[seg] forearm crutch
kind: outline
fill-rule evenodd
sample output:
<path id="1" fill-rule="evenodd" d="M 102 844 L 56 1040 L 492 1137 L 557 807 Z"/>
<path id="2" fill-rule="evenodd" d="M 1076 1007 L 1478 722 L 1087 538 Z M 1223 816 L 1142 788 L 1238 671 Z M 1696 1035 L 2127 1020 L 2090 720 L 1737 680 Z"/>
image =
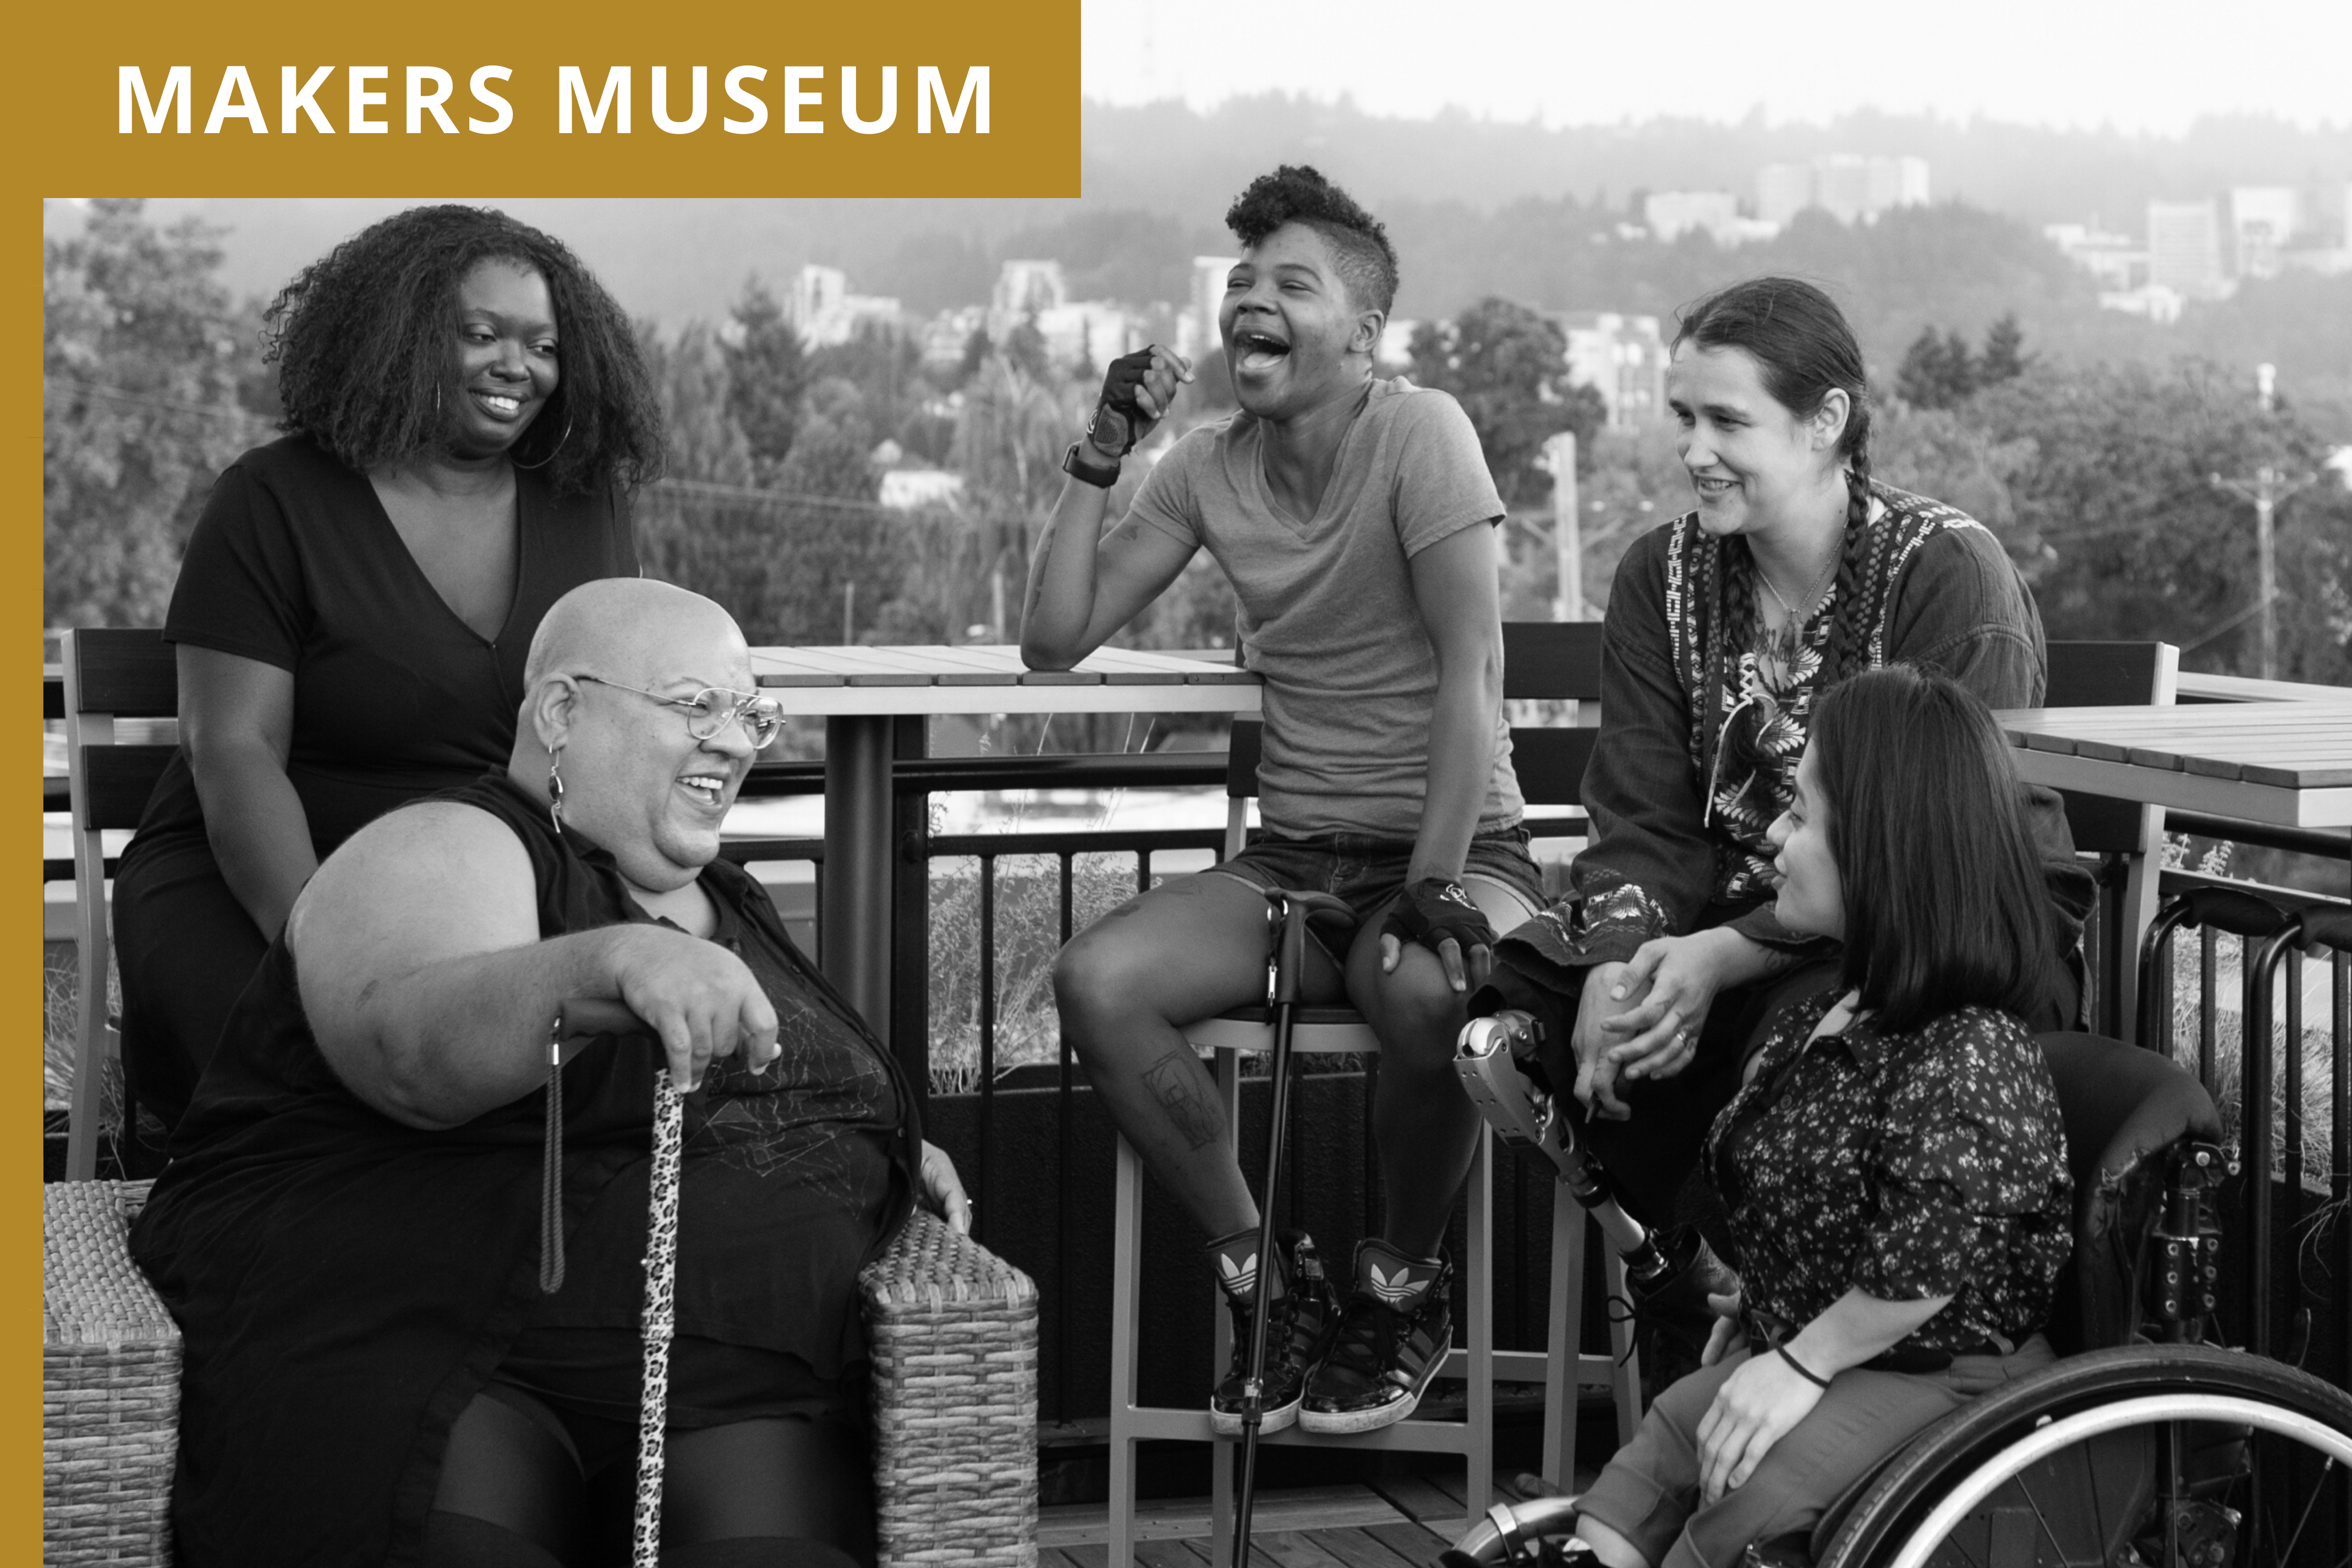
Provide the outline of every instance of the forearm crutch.
<path id="1" fill-rule="evenodd" d="M 1342 900 L 1329 894 L 1268 889 L 1269 913 L 1278 926 L 1268 1001 L 1275 1035 L 1266 1176 L 1262 1190 L 1248 1377 L 1245 1381 L 1238 1463 L 1240 1477 L 1234 1536 L 1233 1568 L 1248 1568 L 1257 1447 L 1263 1417 L 1271 1282 L 1277 1262 L 1275 1254 L 1277 1191 L 1286 1137 L 1293 1037 L 1306 956 L 1307 921 L 1319 918 L 1354 924 L 1354 911 Z"/>
<path id="2" fill-rule="evenodd" d="M 665 1468 L 669 1347 L 675 1332 L 675 1270 L 682 1138 L 682 1094 L 666 1066 L 655 1071 L 645 1292 L 641 1331 L 643 1349 L 637 1479 L 632 1533 L 632 1568 L 658 1568 Z M 562 1281 L 562 1047 L 568 1039 L 646 1032 L 646 1025 L 619 1001 L 575 998 L 562 1005 L 550 1039 L 546 1166 L 542 1214 L 542 1289 L 559 1289 Z"/>

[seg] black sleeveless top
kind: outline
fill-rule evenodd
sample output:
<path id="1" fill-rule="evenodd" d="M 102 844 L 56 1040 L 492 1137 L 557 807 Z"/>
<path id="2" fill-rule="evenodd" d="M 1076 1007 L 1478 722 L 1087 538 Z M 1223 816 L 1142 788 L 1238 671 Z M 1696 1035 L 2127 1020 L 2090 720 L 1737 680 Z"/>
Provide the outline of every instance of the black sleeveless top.
<path id="1" fill-rule="evenodd" d="M 571 1275 L 558 1297 L 541 1297 L 537 1284 L 543 1090 L 441 1132 L 396 1124 L 349 1093 L 319 1051 L 300 1004 L 294 955 L 281 937 L 238 1003 L 131 1241 L 185 1335 L 181 1438 L 173 1510 L 184 1563 L 411 1562 L 418 1552 L 450 1425 L 526 1324 L 635 1325 L 656 1043 L 648 1036 L 604 1037 L 564 1067 L 563 1188 Z M 920 1143 L 912 1100 L 887 1050 L 791 942 L 765 891 L 740 868 L 716 861 L 700 874 L 721 923 L 777 1006 L 783 1055 L 757 1076 L 729 1060 L 689 1099 L 677 1282 L 680 1331 L 793 1353 L 828 1379 L 865 1356 L 854 1277 L 910 1209 Z M 436 797 L 485 809 L 515 832 L 532 862 L 544 937 L 646 919 L 604 852 L 551 826 L 545 811 L 499 773 Z"/>

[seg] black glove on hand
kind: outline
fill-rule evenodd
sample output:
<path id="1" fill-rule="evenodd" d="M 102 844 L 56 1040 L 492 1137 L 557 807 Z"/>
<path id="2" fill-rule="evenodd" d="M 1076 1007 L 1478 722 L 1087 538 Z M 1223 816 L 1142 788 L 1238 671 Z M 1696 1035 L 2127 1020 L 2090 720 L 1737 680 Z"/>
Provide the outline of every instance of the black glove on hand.
<path id="1" fill-rule="evenodd" d="M 1098 405 L 1117 415 L 1125 426 L 1124 438 L 1118 454 L 1123 458 L 1157 419 L 1144 411 L 1136 399 L 1136 393 L 1153 364 L 1153 352 L 1148 347 L 1116 358 L 1108 366 Z M 1099 414 L 1088 430 L 1101 451 L 1111 449 L 1100 437 L 1105 433 Z"/>
<path id="2" fill-rule="evenodd" d="M 1457 943 L 1461 959 L 1466 963 L 1474 946 L 1494 947 L 1496 934 L 1485 914 L 1458 883 L 1431 877 L 1409 884 L 1401 899 L 1391 907 L 1382 925 L 1382 934 L 1419 942 L 1434 952 L 1449 937 Z"/>

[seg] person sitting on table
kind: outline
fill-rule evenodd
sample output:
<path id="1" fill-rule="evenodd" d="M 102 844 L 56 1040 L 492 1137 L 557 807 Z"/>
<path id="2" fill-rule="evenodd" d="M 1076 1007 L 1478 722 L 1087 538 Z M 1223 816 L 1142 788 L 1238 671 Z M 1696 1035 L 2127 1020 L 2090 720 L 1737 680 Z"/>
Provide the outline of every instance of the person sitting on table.
<path id="1" fill-rule="evenodd" d="M 2047 1366 L 2054 1281 L 2072 1247 L 2071 1184 L 2055 1087 L 2026 1016 L 2041 1007 L 2052 951 L 2046 891 L 2005 738 L 1982 704 L 1944 675 L 1898 665 L 1857 675 L 1817 700 L 1790 805 L 1769 828 L 1780 927 L 1842 942 L 1836 981 L 1781 1014 L 1708 1136 L 1702 1169 L 1727 1207 L 1743 1293 L 1727 1299 L 1701 1369 L 1667 1388 L 1579 1505 L 1576 1540 L 1558 1559 L 1625 1568 L 1703 1568 L 1737 1563 L 1747 1545 L 1808 1531 L 1833 1500 L 1916 1432 L 1972 1397 Z"/>
<path id="2" fill-rule="evenodd" d="M 782 727 L 731 619 L 709 600 L 654 581 L 618 579 L 580 586 L 551 606 L 530 648 L 520 731 L 499 771 L 385 816 L 353 835 L 313 876 L 238 1003 L 131 1243 L 184 1333 L 184 1399 L 173 1516 L 181 1563 L 553 1568 L 607 1562 L 614 1531 L 625 1546 L 635 1468 L 652 1094 L 657 1070 L 688 1086 L 661 1563 L 672 1568 L 816 1568 L 872 1560 L 873 1520 L 856 1277 L 920 1196 L 965 1230 L 971 1212 L 947 1157 L 920 1141 L 915 1102 L 887 1048 L 791 942 L 764 889 L 719 855 L 721 823 L 758 752 Z M 550 1075 L 551 1021 L 577 998 L 625 1003 L 646 1031 L 599 1037 Z M 541 1184 L 561 1211 L 551 1237 Z"/>
<path id="3" fill-rule="evenodd" d="M 1190 365 L 1159 346 L 1115 362 L 1033 565 L 1021 646 L 1031 668 L 1068 668 L 1130 621 L 1205 547 L 1234 583 L 1244 663 L 1264 679 L 1263 831 L 1237 858 L 1141 894 L 1067 944 L 1054 972 L 1061 1026 L 1120 1131 L 1211 1238 L 1208 1251 L 1234 1322 L 1233 1365 L 1209 1399 L 1213 1427 L 1236 1433 L 1242 1425 L 1260 1212 L 1232 1154 L 1214 1089 L 1181 1026 L 1264 998 L 1268 949 L 1267 889 L 1314 889 L 1343 897 L 1360 921 L 1351 942 L 1310 944 L 1306 1001 L 1350 1000 L 1379 1037 L 1382 1052 L 1373 1116 L 1384 1201 L 1382 1230 L 1358 1247 L 1355 1287 L 1340 1315 L 1310 1240 L 1294 1236 L 1274 1258 L 1264 1428 L 1357 1433 L 1411 1414 L 1450 1346 L 1449 1265 L 1440 1243 L 1475 1147 L 1479 1121 L 1450 1067 L 1466 993 L 1486 977 L 1494 930 L 1521 922 L 1541 904 L 1502 707 L 1496 529 L 1505 512 L 1468 418 L 1449 395 L 1375 375 L 1375 356 L 1396 287 L 1396 257 L 1379 222 L 1312 169 L 1286 166 L 1251 184 L 1225 217 L 1244 252 L 1230 275 L 1218 322 L 1241 412 L 1188 433 L 1159 458 L 1115 529 L 1102 531 L 1121 458 L 1165 414 Z"/>
<path id="4" fill-rule="evenodd" d="M 1570 893 L 1496 943 L 1495 986 L 1472 1009 L 1519 1008 L 1543 1020 L 1542 1065 L 1551 1083 L 1573 1091 L 1585 1137 L 1631 1213 L 1654 1227 L 1706 1218 L 1703 1190 L 1684 1194 L 1706 1133 L 1778 1009 L 1825 984 L 1843 963 L 1832 939 L 1780 921 L 1770 885 L 1769 830 L 1793 799 L 1794 775 L 1821 695 L 1858 671 L 1904 660 L 1944 672 L 1993 709 L 2039 706 L 2047 675 L 2043 632 L 2032 594 L 1990 530 L 1952 507 L 1874 481 L 1870 470 L 1871 402 L 1859 346 L 1836 304 L 1810 283 L 1769 277 L 1734 285 L 1685 310 L 1665 384 L 1697 508 L 1635 541 L 1613 577 L 1602 645 L 1601 726 L 1581 790 L 1591 837 L 1570 868 Z M 2080 999 L 2079 937 L 2095 889 L 2076 860 L 2059 796 L 2037 786 L 2024 794 L 2051 905 L 2051 962 L 2025 1013 L 2041 1030 L 2072 1026 Z M 1687 1363 L 1697 1345 L 1661 1344 L 1645 1324 L 1650 1347 Z"/>
<path id="5" fill-rule="evenodd" d="M 122 1058 L 134 1099 L 172 1126 L 184 1110 L 228 1010 L 320 859 L 384 809 L 501 766 L 512 740 L 527 647 L 548 605 L 579 583 L 638 572 L 627 496 L 662 464 L 662 418 L 627 316 L 558 240 L 495 211 L 440 205 L 400 213 L 345 241 L 289 284 L 268 313 L 286 436 L 240 457 L 216 480 L 185 551 L 163 631 L 177 650 L 182 742 L 122 858 L 112 901 L 123 994 Z"/>

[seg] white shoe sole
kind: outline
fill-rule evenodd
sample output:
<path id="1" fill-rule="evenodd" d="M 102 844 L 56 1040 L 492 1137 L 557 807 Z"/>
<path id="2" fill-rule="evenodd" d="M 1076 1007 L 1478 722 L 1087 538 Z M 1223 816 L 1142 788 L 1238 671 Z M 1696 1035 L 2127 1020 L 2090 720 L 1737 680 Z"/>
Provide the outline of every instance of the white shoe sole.
<path id="1" fill-rule="evenodd" d="M 1302 1408 L 1297 1419 L 1302 1430 L 1321 1435 L 1354 1435 L 1379 1429 L 1406 1419 L 1417 1409 L 1423 1390 L 1415 1390 L 1408 1397 L 1386 1405 L 1357 1411 L 1327 1413 Z"/>
<path id="2" fill-rule="evenodd" d="M 1287 1428 L 1299 1419 L 1302 1401 L 1295 1400 L 1286 1406 L 1263 1411 L 1259 1429 L 1261 1436 L 1269 1436 Z M 1213 1434 L 1220 1436 L 1239 1437 L 1244 1434 L 1244 1424 L 1240 1414 L 1229 1414 L 1212 1407 L 1209 1412 Z"/>

